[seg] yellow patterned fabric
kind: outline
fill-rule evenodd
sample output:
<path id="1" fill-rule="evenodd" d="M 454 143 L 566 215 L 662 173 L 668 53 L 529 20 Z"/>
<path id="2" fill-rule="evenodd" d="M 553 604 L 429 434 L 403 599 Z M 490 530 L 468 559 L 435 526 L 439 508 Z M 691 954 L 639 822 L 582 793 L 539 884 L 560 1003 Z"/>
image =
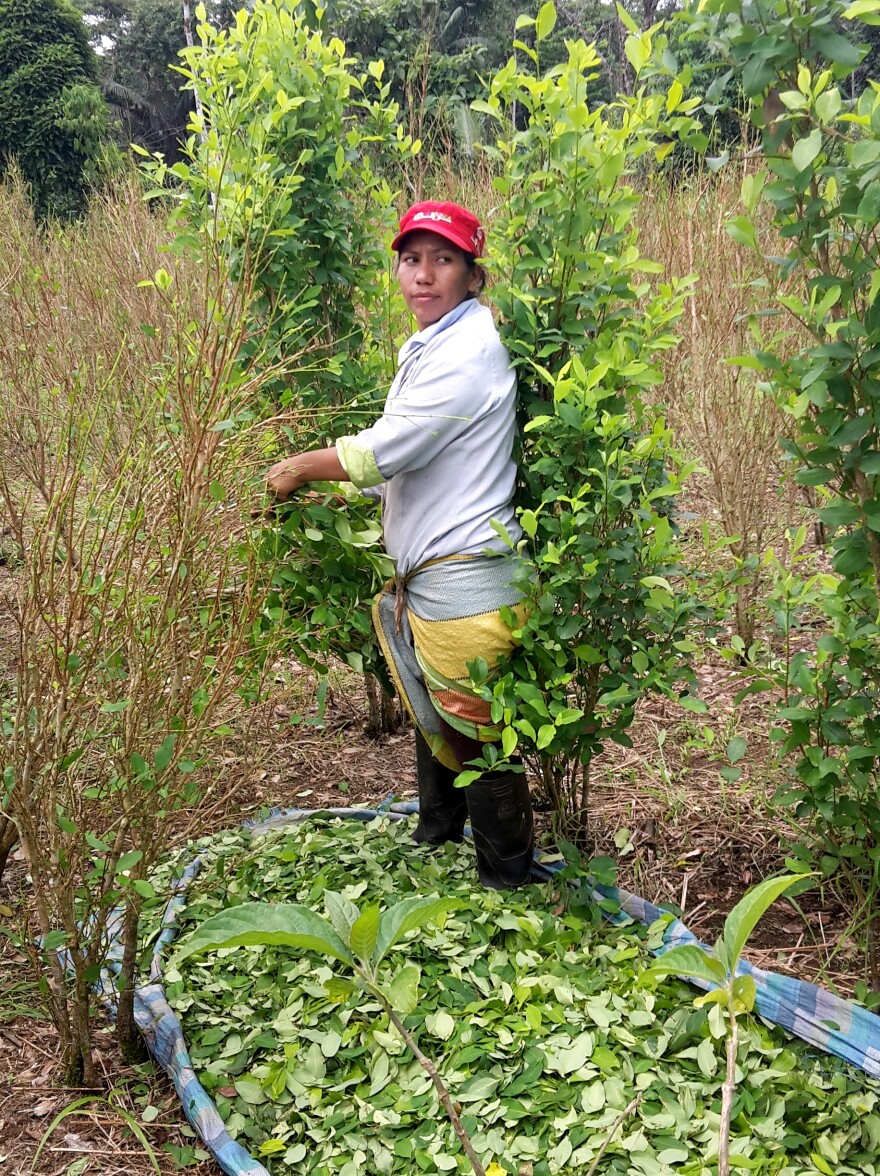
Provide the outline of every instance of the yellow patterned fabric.
<path id="1" fill-rule="evenodd" d="M 513 583 L 519 569 L 514 559 L 500 556 L 455 556 L 429 562 L 406 578 L 404 583 L 390 581 L 374 602 L 373 616 L 377 634 L 394 680 L 404 702 L 438 760 L 455 769 L 457 760 L 443 738 L 440 720 L 472 739 L 490 743 L 499 737 L 498 727 L 491 722 L 491 705 L 474 690 L 467 665 L 481 657 L 491 669 L 515 647 L 511 631 L 500 612 L 509 607 L 519 623 L 528 615 L 520 589 Z"/>

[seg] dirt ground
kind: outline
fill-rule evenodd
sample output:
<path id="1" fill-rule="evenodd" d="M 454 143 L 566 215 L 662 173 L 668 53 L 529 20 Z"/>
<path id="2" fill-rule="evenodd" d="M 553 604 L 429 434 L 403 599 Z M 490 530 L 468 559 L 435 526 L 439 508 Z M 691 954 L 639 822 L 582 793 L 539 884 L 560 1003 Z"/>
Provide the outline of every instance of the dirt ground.
<path id="1" fill-rule="evenodd" d="M 595 766 L 591 818 L 592 851 L 617 858 L 620 884 L 656 902 L 671 902 L 681 909 L 686 923 L 705 940 L 715 936 L 725 915 L 748 887 L 783 865 L 784 817 L 769 803 L 777 782 L 767 751 L 767 696 L 734 709 L 735 671 L 712 654 L 700 664 L 701 694 L 710 707 L 707 715 L 695 716 L 653 699 L 640 709 L 632 749 L 610 748 Z M 125 1066 L 118 1056 L 109 1026 L 98 1033 L 98 1056 L 106 1087 L 98 1092 L 60 1087 L 55 1035 L 42 1010 L 39 991 L 11 937 L 0 934 L 0 1170 L 14 1176 L 129 1176 L 186 1171 L 202 1176 L 220 1171 L 211 1161 L 198 1162 L 171 1084 L 149 1066 Z M 412 734 L 408 729 L 376 741 L 364 733 L 365 705 L 350 676 L 331 689 L 322 724 L 291 724 L 311 686 L 308 676 L 292 671 L 279 676 L 276 693 L 248 734 L 249 752 L 232 748 L 215 793 L 219 800 L 202 828 L 224 828 L 268 808 L 366 804 L 415 793 Z M 782 900 L 764 921 L 748 954 L 754 963 L 850 991 L 856 947 L 844 937 L 843 918 L 827 894 L 806 895 L 798 908 Z M 24 863 L 17 854 L 0 885 L 0 911 L 7 926 L 18 924 L 28 896 Z M 741 780 L 726 785 L 719 774 L 727 744 L 734 733 L 749 739 Z M 155 1166 L 128 1124 L 137 1122 L 157 1157 Z M 538 812 L 539 827 L 548 825 L 547 814 Z M 176 1160 L 164 1147 L 178 1148 Z"/>

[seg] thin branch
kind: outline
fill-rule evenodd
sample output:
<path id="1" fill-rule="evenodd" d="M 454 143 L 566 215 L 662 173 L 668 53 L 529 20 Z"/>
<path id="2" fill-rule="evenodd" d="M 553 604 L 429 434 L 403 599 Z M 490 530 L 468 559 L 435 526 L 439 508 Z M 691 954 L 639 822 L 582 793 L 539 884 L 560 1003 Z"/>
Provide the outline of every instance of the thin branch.
<path id="1" fill-rule="evenodd" d="M 635 1112 L 643 1099 L 645 1092 L 641 1092 L 625 1107 L 614 1121 L 590 1167 L 585 1176 L 593 1176 L 605 1152 L 610 1145 L 616 1132 L 629 1115 Z"/>
<path id="2" fill-rule="evenodd" d="M 448 1115 L 461 1144 L 471 1163 L 476 1176 L 486 1176 L 484 1168 L 474 1150 L 469 1137 L 462 1124 L 448 1091 L 432 1061 L 422 1052 L 414 1038 L 405 1027 L 401 1019 L 391 1006 L 380 990 L 373 988 L 373 992 L 383 1003 L 392 1022 L 414 1055 L 430 1077 L 440 1099 Z"/>

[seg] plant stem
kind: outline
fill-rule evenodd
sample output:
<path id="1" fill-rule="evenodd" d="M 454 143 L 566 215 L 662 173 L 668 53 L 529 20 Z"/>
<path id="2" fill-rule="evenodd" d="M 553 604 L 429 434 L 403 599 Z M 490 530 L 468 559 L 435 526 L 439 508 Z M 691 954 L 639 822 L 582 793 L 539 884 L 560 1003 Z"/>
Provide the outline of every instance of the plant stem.
<path id="1" fill-rule="evenodd" d="M 385 1006 L 391 1020 L 409 1048 L 430 1077 L 464 1150 L 470 1161 L 476 1176 L 486 1176 L 485 1171 L 473 1148 L 469 1137 L 462 1124 L 448 1091 L 432 1061 L 421 1051 L 416 1041 L 405 1027 L 401 1019 L 381 994 L 374 990 L 374 995 L 379 996 Z"/>
<path id="2" fill-rule="evenodd" d="M 590 1167 L 587 1171 L 586 1176 L 593 1176 L 599 1163 L 612 1140 L 617 1130 L 629 1115 L 637 1109 L 644 1097 L 644 1092 L 641 1092 L 627 1105 L 614 1121 Z"/>
<path id="3" fill-rule="evenodd" d="M 731 1007 L 729 1011 L 730 1028 L 727 1040 L 727 1060 L 726 1077 L 722 1089 L 721 1119 L 719 1129 L 718 1168 L 718 1176 L 729 1176 L 730 1168 L 729 1152 L 730 1144 L 730 1126 L 733 1100 L 735 1089 L 735 1071 L 738 1046 L 738 1026 L 735 1014 Z"/>

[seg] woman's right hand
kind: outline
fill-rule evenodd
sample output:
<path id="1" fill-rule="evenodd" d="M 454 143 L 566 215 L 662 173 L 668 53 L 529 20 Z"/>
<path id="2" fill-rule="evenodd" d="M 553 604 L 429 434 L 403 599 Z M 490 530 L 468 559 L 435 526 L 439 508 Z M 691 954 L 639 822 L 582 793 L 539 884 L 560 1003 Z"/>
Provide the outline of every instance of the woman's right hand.
<path id="1" fill-rule="evenodd" d="M 275 463 L 269 470 L 267 476 L 267 487 L 278 501 L 283 502 L 310 480 L 304 476 L 299 454 Z"/>

